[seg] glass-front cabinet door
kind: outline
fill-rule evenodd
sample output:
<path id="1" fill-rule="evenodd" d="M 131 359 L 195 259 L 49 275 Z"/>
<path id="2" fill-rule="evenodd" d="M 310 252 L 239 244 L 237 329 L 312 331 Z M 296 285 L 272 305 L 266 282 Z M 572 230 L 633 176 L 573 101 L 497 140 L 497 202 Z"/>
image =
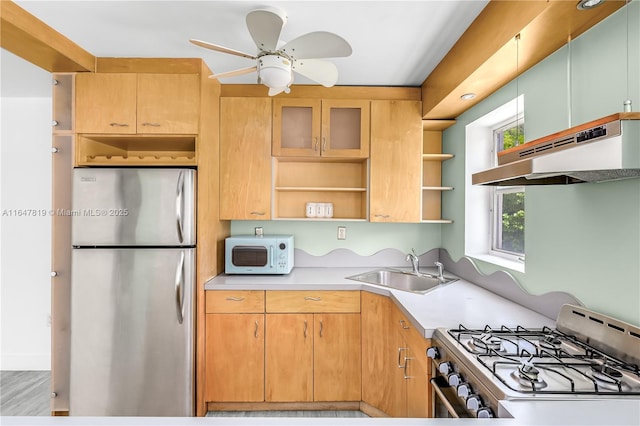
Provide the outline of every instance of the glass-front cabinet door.
<path id="1" fill-rule="evenodd" d="M 367 158 L 369 154 L 370 116 L 370 102 L 361 100 L 335 100 L 301 99 L 274 99 L 273 141 L 272 155 L 278 157 L 320 157 Z"/>

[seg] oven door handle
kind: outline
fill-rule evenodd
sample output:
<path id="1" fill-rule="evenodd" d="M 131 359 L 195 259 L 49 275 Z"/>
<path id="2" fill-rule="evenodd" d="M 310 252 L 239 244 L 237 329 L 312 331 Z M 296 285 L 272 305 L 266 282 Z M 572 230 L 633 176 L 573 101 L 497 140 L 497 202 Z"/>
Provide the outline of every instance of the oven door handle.
<path id="1" fill-rule="evenodd" d="M 447 410 L 453 417 L 454 418 L 460 418 L 456 411 L 442 391 L 435 379 L 431 379 L 430 382 L 432 385 L 434 391 L 438 396 L 440 400 L 445 406 Z"/>

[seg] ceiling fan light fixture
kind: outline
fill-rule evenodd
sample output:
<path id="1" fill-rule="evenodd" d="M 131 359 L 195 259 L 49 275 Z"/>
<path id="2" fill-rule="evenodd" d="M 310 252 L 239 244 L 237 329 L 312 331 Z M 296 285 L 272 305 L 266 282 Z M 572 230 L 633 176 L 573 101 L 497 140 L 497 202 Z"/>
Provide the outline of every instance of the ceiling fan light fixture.
<path id="1" fill-rule="evenodd" d="M 580 10 L 587 10 L 595 7 L 600 5 L 605 1 L 603 0 L 580 0 L 577 5 L 577 9 Z"/>
<path id="2" fill-rule="evenodd" d="M 259 60 L 258 72 L 261 83 L 270 88 L 281 88 L 286 87 L 290 84 L 292 77 L 291 61 L 279 55 L 264 55 Z"/>

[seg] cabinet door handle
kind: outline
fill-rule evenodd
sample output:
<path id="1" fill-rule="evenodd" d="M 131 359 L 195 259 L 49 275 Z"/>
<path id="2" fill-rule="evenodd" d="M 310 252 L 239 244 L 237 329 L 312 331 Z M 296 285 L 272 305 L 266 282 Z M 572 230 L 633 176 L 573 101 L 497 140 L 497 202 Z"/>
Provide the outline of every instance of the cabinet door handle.
<path id="1" fill-rule="evenodd" d="M 317 153 L 319 145 L 319 141 L 318 137 L 314 137 L 314 151 L 316 151 Z"/>
<path id="2" fill-rule="evenodd" d="M 315 301 L 319 301 L 323 300 L 319 297 L 306 296 L 305 298 L 304 296 L 304 300 Z"/>
<path id="3" fill-rule="evenodd" d="M 375 214 L 374 217 L 383 218 L 387 218 L 391 217 L 389 215 L 381 214 Z"/>
<path id="4" fill-rule="evenodd" d="M 160 123 L 156 123 L 144 122 L 143 124 L 142 122 L 142 126 L 159 127 L 162 125 Z"/>
<path id="5" fill-rule="evenodd" d="M 402 319 L 399 321 L 403 329 L 406 329 L 404 330 L 411 328 L 405 324 L 407 323 Z"/>
<path id="6" fill-rule="evenodd" d="M 255 320 L 255 324 L 254 337 L 257 338 L 258 338 L 259 334 L 258 333 L 259 329 L 259 325 L 258 320 Z"/>
<path id="7" fill-rule="evenodd" d="M 324 321 L 320 320 L 319 324 L 320 326 L 319 335 L 322 339 L 323 335 L 323 322 Z"/>
<path id="8" fill-rule="evenodd" d="M 226 300 L 235 302 L 239 302 L 244 300 L 244 297 L 240 297 L 230 296 L 226 298 Z"/>
<path id="9" fill-rule="evenodd" d="M 411 376 L 409 376 L 408 377 L 407 372 L 408 361 L 415 359 L 410 357 L 405 357 L 404 359 L 403 374 L 403 378 L 406 379 L 411 379 L 415 377 Z"/>
<path id="10" fill-rule="evenodd" d="M 127 127 L 130 125 L 126 123 L 120 123 L 112 122 L 108 124 L 110 125 L 108 126 L 115 127 Z"/>
<path id="11" fill-rule="evenodd" d="M 250 214 L 252 215 L 256 215 L 261 216 L 265 215 L 265 212 L 255 211 L 251 211 Z"/>
<path id="12" fill-rule="evenodd" d="M 326 146 L 327 140 L 326 142 L 326 137 L 323 137 L 322 140 L 323 140 L 322 147 L 322 152 L 325 152 L 326 150 Z"/>
<path id="13" fill-rule="evenodd" d="M 398 350 L 398 357 L 397 364 L 398 368 L 402 368 L 406 365 L 406 361 L 404 366 L 402 363 L 401 365 L 402 351 L 403 351 L 407 349 L 408 348 L 399 347 Z"/>
<path id="14" fill-rule="evenodd" d="M 307 336 L 307 332 L 308 328 L 307 320 L 304 320 L 304 326 L 303 331 L 304 337 L 306 340 Z"/>

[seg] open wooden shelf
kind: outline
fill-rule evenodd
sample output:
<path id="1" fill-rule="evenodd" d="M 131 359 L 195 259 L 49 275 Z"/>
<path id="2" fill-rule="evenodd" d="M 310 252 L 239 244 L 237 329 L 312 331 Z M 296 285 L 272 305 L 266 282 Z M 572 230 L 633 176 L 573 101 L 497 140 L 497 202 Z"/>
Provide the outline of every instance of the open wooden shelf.
<path id="1" fill-rule="evenodd" d="M 367 219 L 368 193 L 368 160 L 364 159 L 314 159 L 294 157 L 279 157 L 274 159 L 273 176 L 273 205 L 272 218 L 287 220 L 356 220 L 363 221 Z M 333 203 L 333 218 L 305 218 L 305 207 L 307 202 L 326 203 Z"/>
<path id="2" fill-rule="evenodd" d="M 454 157 L 454 155 L 452 154 L 447 154 L 439 153 L 437 154 L 431 153 L 429 154 L 423 154 L 423 157 L 422 155 L 424 161 L 445 161 L 450 159 Z"/>
<path id="3" fill-rule="evenodd" d="M 173 166 L 196 166 L 196 137 L 192 135 L 177 136 L 155 135 L 129 135 L 125 136 L 99 135 L 91 135 L 83 134 L 78 136 L 76 150 L 76 166 L 132 166 L 136 165 Z"/>

